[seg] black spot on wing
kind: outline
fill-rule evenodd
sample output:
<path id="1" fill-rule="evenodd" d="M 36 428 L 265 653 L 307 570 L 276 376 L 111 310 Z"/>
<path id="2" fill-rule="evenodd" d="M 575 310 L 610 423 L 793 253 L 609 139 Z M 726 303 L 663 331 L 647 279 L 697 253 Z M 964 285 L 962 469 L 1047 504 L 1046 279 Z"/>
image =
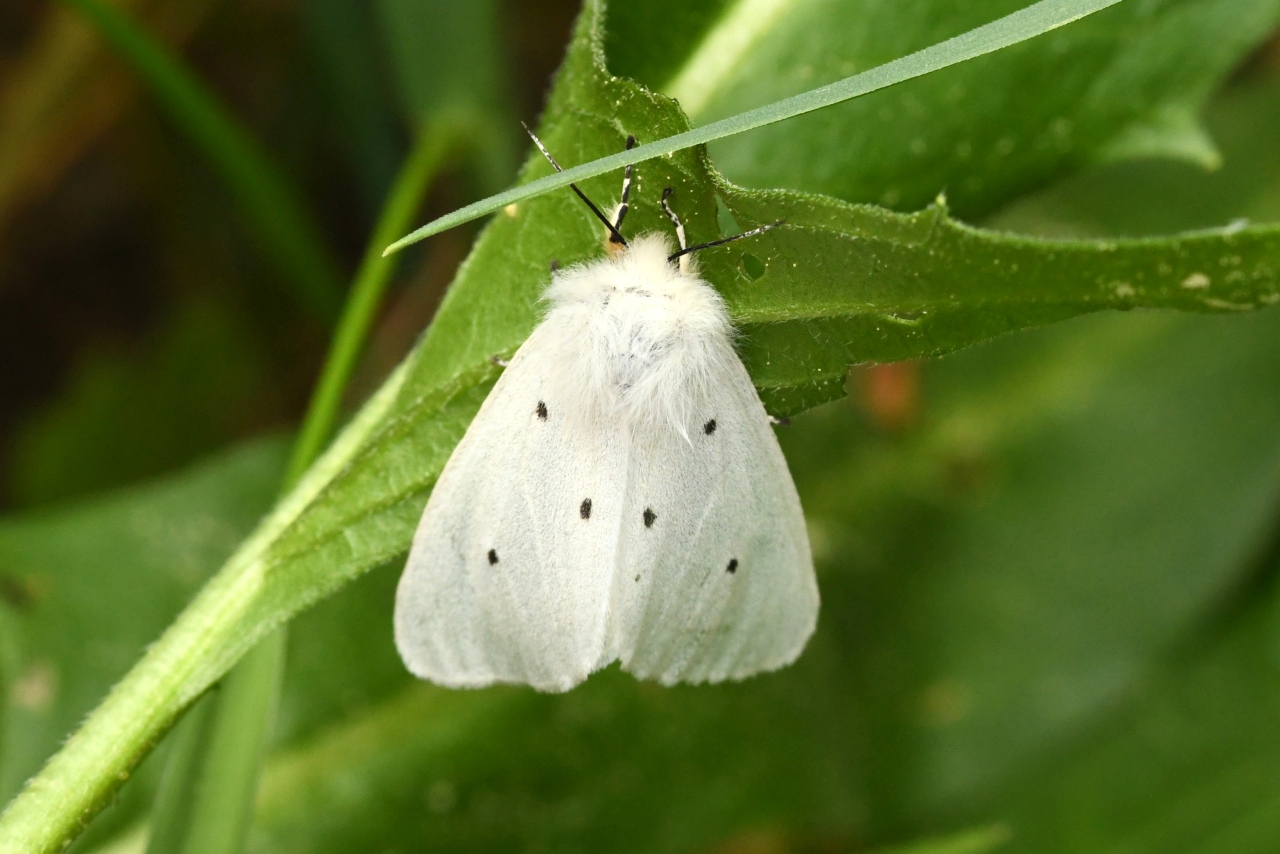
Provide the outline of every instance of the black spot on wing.
<path id="1" fill-rule="evenodd" d="M 539 419 L 546 420 L 548 416 L 548 410 L 545 402 L 540 400 L 537 404 L 536 411 L 537 416 Z"/>
<path id="2" fill-rule="evenodd" d="M 580 505 L 580 515 L 582 519 L 586 520 L 590 518 L 592 506 L 592 502 L 590 498 L 585 498 Z"/>
<path id="3" fill-rule="evenodd" d="M 730 574 L 734 574 L 740 562 L 735 558 L 731 558 L 725 570 Z"/>
<path id="4" fill-rule="evenodd" d="M 495 549 L 490 549 L 487 554 L 488 561 L 490 565 L 494 565 L 498 563 L 499 559 L 497 553 Z"/>
<path id="5" fill-rule="evenodd" d="M 646 528 L 651 528 L 657 517 L 653 510 L 649 508 L 645 508 L 643 515 L 643 521 Z"/>
<path id="6" fill-rule="evenodd" d="M 714 433 L 717 427 L 717 423 L 715 419 L 711 419 L 705 423 L 703 428 L 705 434 L 710 435 Z"/>

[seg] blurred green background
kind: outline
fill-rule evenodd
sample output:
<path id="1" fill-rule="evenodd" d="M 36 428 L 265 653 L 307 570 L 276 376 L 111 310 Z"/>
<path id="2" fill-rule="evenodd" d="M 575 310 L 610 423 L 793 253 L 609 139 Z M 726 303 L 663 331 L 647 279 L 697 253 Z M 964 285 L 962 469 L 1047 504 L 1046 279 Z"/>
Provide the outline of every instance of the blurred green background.
<path id="1" fill-rule="evenodd" d="M 997 340 L 941 360 L 853 369 L 846 399 L 801 415 L 781 436 L 809 519 L 824 602 L 817 636 L 794 668 L 733 686 L 663 689 L 610 669 L 564 697 L 511 689 L 446 693 L 405 675 L 390 641 L 390 606 L 399 564 L 376 570 L 298 618 L 290 635 L 286 686 L 250 834 L 252 852 L 566 851 L 1277 852 L 1280 832 L 1280 314 L 1274 308 L 1235 317 L 1111 312 Z M 0 794 L 7 801 L 182 607 L 274 500 L 288 444 L 323 358 L 332 316 L 268 250 L 223 172 L 71 6 L 10 0 L 0 10 L 0 666 L 4 678 Z M 945 189 L 959 217 L 998 230 L 1081 239 L 1157 235 L 1280 218 L 1280 3 L 1125 0 L 1126 13 L 1089 21 L 1088 38 L 1121 46 L 1079 73 L 1029 79 L 992 63 L 856 102 L 835 120 L 822 114 L 711 147 L 712 160 L 732 179 L 755 187 L 788 186 L 913 211 Z M 341 283 L 356 266 L 389 185 L 420 124 L 451 121 L 468 128 L 418 216 L 422 221 L 510 183 L 522 148 L 518 121 L 536 119 L 579 8 L 570 0 L 495 3 L 395 0 L 133 0 L 116 4 L 181 56 L 258 142 L 302 203 Z M 619 2 L 610 5 L 609 69 L 678 95 L 700 122 L 843 76 L 987 20 L 1022 4 L 793 2 L 706 106 L 677 69 L 735 3 Z M 347 396 L 360 402 L 417 340 L 475 233 L 461 228 L 409 253 Z M 75 850 L 140 851 L 164 751 L 149 759 Z M 1055 125 L 1070 87 L 1079 89 L 1068 142 L 1044 143 L 1035 129 Z M 1022 61 L 1082 47 L 1054 36 L 1016 48 Z"/>

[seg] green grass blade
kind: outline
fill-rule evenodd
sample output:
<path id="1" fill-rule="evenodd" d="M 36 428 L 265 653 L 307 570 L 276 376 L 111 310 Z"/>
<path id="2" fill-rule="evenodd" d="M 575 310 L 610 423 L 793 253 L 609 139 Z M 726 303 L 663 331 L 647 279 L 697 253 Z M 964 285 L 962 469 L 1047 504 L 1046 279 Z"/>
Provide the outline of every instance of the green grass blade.
<path id="1" fill-rule="evenodd" d="M 171 745 L 154 804 L 153 812 L 145 849 L 146 854 L 163 854 L 180 851 L 186 831 L 189 805 L 195 798 L 195 786 L 199 778 L 196 770 L 209 736 L 208 728 L 216 698 L 216 688 L 200 699 L 185 715 L 183 719 L 174 729 L 169 738 Z"/>
<path id="2" fill-rule="evenodd" d="M 408 156 L 391 189 L 383 210 L 371 236 L 315 391 L 311 400 L 285 476 L 284 492 L 292 487 L 325 447 L 336 425 L 344 391 L 357 362 L 383 296 L 397 265 L 386 258 L 379 250 L 394 235 L 401 232 L 413 218 L 432 180 L 457 142 L 455 131 L 441 123 L 423 131 L 419 140 Z"/>
<path id="3" fill-rule="evenodd" d="M 181 847 L 168 849 L 156 847 L 154 851 L 187 854 L 237 854 L 242 850 L 262 760 L 279 693 L 285 658 L 286 634 L 283 627 L 270 634 L 249 652 L 221 683 L 212 708 L 213 717 L 203 735 L 203 768 L 195 783 L 192 800 L 177 806 L 188 816 Z"/>
<path id="4" fill-rule="evenodd" d="M 1024 9 L 924 49 L 828 85 L 697 128 L 546 176 L 467 206 L 427 224 L 387 247 L 387 255 L 432 235 L 499 210 L 511 204 L 604 173 L 831 106 L 1009 46 L 1057 28 L 1115 4 L 1121 0 L 1042 0 Z"/>
<path id="5" fill-rule="evenodd" d="M 333 321 L 341 304 L 342 278 L 317 226 L 296 191 L 258 143 L 181 60 L 117 8 L 99 0 L 66 0 L 126 59 L 182 131 L 196 144 L 237 198 L 263 250 L 283 276 L 296 300 L 324 321 Z"/>

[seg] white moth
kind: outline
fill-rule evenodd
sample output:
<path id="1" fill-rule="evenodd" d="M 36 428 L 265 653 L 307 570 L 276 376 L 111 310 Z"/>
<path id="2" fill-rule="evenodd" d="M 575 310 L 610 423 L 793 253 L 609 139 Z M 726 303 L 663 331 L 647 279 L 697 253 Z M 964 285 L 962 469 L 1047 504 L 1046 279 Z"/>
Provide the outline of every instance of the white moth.
<path id="1" fill-rule="evenodd" d="M 662 200 L 681 240 L 678 263 L 665 237 L 650 234 L 625 243 L 618 230 L 627 209 L 630 169 L 614 224 L 597 211 L 613 235 L 609 257 L 554 273 L 545 295 L 550 310 L 509 364 L 448 461 L 423 513 L 396 596 L 394 640 L 413 674 L 451 688 L 522 682 L 544 691 L 566 691 L 615 660 L 635 676 L 668 684 L 739 679 L 794 662 L 815 628 L 819 599 L 802 509 L 769 419 L 732 342 L 733 331 L 722 298 L 692 267 L 679 221 Z"/>

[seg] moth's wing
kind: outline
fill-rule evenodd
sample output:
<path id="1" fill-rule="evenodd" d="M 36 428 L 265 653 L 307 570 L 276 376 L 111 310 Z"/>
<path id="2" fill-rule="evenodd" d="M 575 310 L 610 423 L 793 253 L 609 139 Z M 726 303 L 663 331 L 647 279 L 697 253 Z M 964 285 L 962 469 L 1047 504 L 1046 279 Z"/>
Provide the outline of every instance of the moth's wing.
<path id="1" fill-rule="evenodd" d="M 422 516 L 395 599 L 395 640 L 406 666 L 418 676 L 450 687 L 477 687 L 498 683 L 524 683 L 548 691 L 569 690 L 598 666 L 605 636 L 626 455 L 617 429 L 583 414 L 570 418 L 573 401 L 564 399 L 562 346 L 566 336 L 543 323 L 516 354 L 445 466 Z M 584 519 L 583 500 L 591 499 L 590 514 Z"/>
<path id="2" fill-rule="evenodd" d="M 763 407 L 741 362 L 734 356 L 727 364 L 699 424 L 716 423 L 711 433 L 704 427 L 691 431 L 687 440 L 670 432 L 633 440 L 626 504 L 624 508 L 610 641 L 624 668 L 639 677 L 658 679 L 664 683 L 732 680 L 785 666 L 798 656 L 815 627 L 819 600 L 804 518 L 794 484 Z"/>

